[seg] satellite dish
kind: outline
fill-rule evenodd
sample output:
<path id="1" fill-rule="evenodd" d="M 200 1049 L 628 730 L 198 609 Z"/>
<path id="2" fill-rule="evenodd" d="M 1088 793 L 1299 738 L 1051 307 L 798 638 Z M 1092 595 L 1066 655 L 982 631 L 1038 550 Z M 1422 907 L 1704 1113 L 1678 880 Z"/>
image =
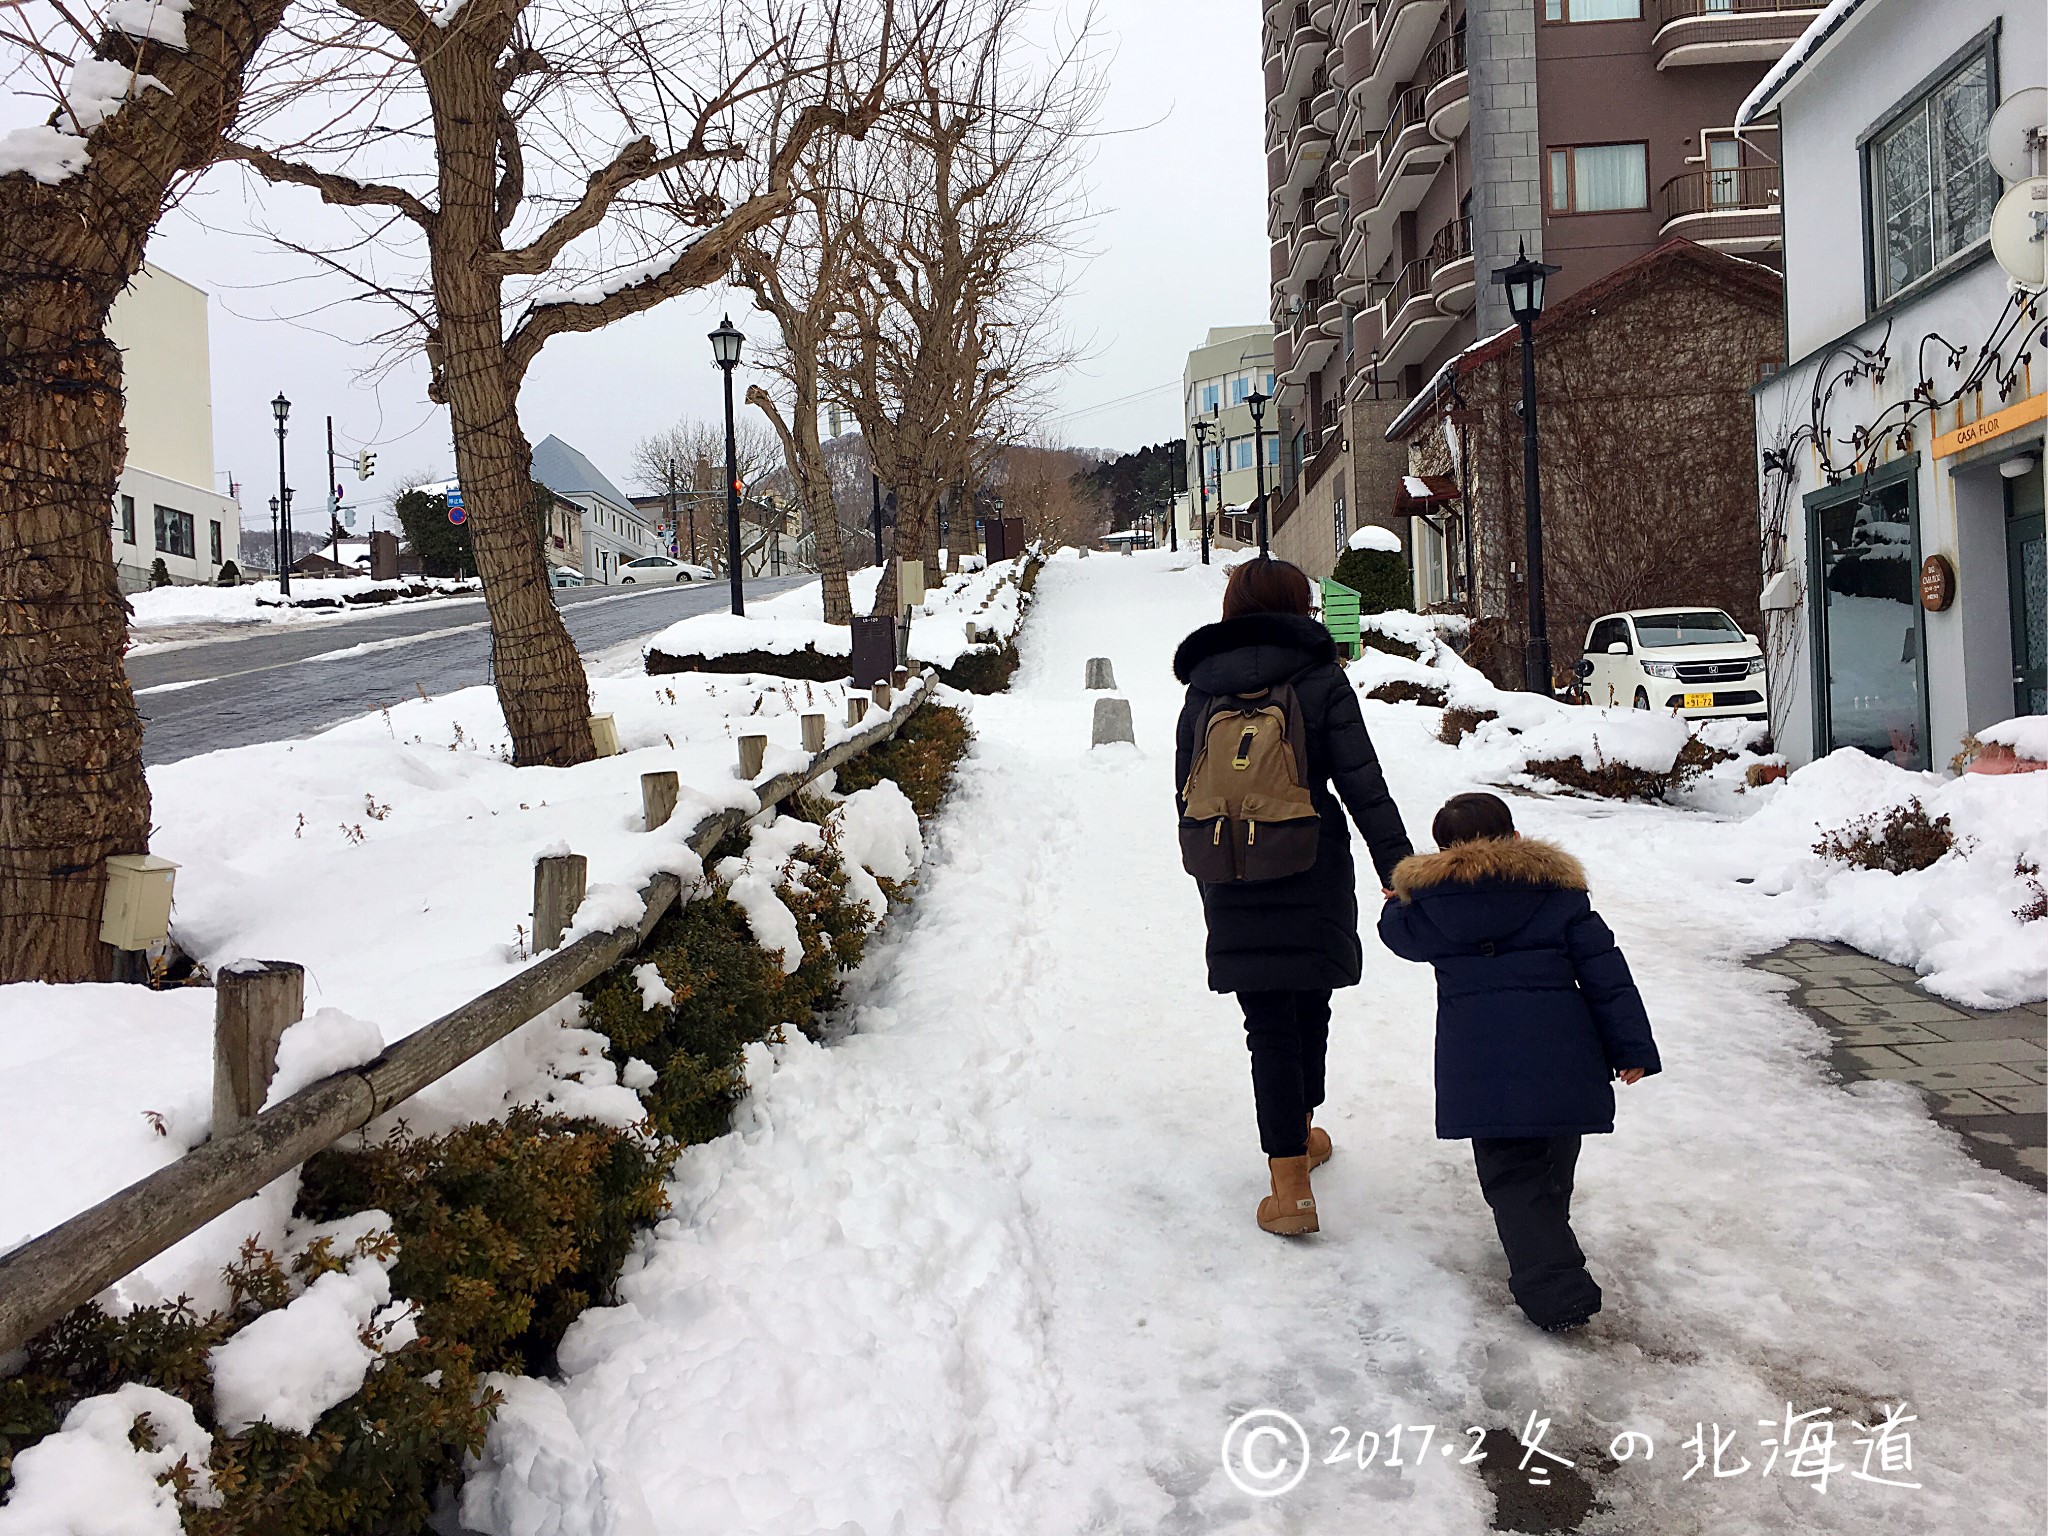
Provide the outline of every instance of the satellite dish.
<path id="1" fill-rule="evenodd" d="M 2048 87 L 2031 87 L 2014 92 L 1995 110 L 1987 129 L 1986 153 L 1995 171 L 2010 184 L 2048 173 L 2048 165 L 2037 161 L 2042 134 L 2048 133 Z"/>
<path id="2" fill-rule="evenodd" d="M 1993 213 L 1990 230 L 1990 242 L 1995 259 L 2014 282 L 2030 288 L 2048 287 L 2048 176 L 2038 176 L 2018 183 L 2005 193 Z"/>

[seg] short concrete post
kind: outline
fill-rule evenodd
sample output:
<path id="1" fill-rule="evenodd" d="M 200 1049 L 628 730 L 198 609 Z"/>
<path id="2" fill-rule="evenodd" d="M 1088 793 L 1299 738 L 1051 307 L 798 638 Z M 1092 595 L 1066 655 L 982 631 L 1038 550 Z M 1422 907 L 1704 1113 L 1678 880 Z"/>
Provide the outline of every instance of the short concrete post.
<path id="1" fill-rule="evenodd" d="M 641 783 L 646 830 L 651 832 L 666 824 L 674 813 L 679 797 L 679 774 L 673 770 L 644 773 L 641 777 Z"/>
<path id="2" fill-rule="evenodd" d="M 216 1000 L 212 1135 L 217 1141 L 233 1133 L 261 1112 L 274 1074 L 279 1040 L 287 1027 L 304 1017 L 304 967 L 291 962 L 255 962 L 225 968 L 216 975 Z"/>
<path id="3" fill-rule="evenodd" d="M 1113 690 L 1117 687 L 1111 661 L 1107 658 L 1090 658 L 1086 663 L 1085 680 L 1085 689 L 1090 690 Z"/>
<path id="4" fill-rule="evenodd" d="M 763 768 L 768 741 L 767 736 L 762 734 L 741 735 L 738 739 L 738 761 L 739 775 L 743 780 L 751 781 L 758 777 Z"/>
<path id="5" fill-rule="evenodd" d="M 871 698 L 876 708 L 882 710 L 887 710 L 891 708 L 892 692 L 890 685 L 885 682 L 876 682 L 870 689 Z"/>
<path id="6" fill-rule="evenodd" d="M 846 725 L 850 728 L 860 724 L 868 710 L 869 702 L 867 698 L 860 696 L 850 696 L 846 702 Z"/>
<path id="7" fill-rule="evenodd" d="M 826 717 L 821 713 L 806 713 L 801 718 L 803 750 L 814 757 L 824 751 L 826 735 Z"/>
<path id="8" fill-rule="evenodd" d="M 557 948 L 585 898 L 587 886 L 587 858 L 581 854 L 541 856 L 535 863 L 534 930 L 534 950 L 536 954 Z"/>
<path id="9" fill-rule="evenodd" d="M 1135 743 L 1135 739 L 1131 707 L 1128 700 L 1120 697 L 1103 697 L 1095 700 L 1091 747 L 1114 743 Z"/>

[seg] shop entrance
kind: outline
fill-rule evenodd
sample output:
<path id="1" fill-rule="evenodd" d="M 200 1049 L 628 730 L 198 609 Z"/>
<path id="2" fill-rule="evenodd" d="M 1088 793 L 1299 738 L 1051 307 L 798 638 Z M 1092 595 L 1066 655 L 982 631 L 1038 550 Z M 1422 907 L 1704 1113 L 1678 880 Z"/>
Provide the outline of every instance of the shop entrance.
<path id="1" fill-rule="evenodd" d="M 1816 606 L 1820 752 L 1851 746 L 1907 769 L 1925 770 L 1929 765 L 1923 626 L 1918 587 L 1920 557 L 1915 490 L 1916 456 L 1854 486 L 1809 499 L 1811 547 L 1816 552 L 1819 600 Z"/>
<path id="2" fill-rule="evenodd" d="M 2006 481 L 2006 533 L 2014 670 L 2015 710 L 2016 714 L 2048 714 L 2048 537 L 2044 537 L 2043 463 L 2037 456 L 2026 474 Z"/>

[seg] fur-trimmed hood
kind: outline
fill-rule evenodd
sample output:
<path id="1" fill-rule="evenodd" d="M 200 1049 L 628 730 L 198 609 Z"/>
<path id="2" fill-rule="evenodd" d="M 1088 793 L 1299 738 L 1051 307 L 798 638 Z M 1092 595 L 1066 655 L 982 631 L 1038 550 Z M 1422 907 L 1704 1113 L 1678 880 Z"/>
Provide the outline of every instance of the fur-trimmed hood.
<path id="1" fill-rule="evenodd" d="M 1307 616 L 1265 613 L 1227 619 L 1202 627 L 1185 638 L 1175 653 L 1173 668 L 1176 679 L 1214 693 L 1251 691 L 1282 681 L 1316 664 L 1338 662 L 1335 640 L 1321 623 Z"/>
<path id="2" fill-rule="evenodd" d="M 1391 888 L 1402 902 L 1413 901 L 1417 895 L 1445 886 L 1511 885 L 1577 891 L 1589 889 L 1581 862 L 1557 845 L 1539 840 L 1511 837 L 1468 841 L 1435 853 L 1410 856 L 1394 869 Z"/>

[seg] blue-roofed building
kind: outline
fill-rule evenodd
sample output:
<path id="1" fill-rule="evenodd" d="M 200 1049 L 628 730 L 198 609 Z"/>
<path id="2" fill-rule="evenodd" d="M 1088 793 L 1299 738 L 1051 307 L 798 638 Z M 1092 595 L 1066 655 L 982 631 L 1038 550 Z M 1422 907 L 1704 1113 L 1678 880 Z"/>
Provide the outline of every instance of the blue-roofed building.
<path id="1" fill-rule="evenodd" d="M 625 492 L 617 488 L 584 454 L 552 434 L 533 447 L 532 477 L 583 509 L 583 572 L 588 580 L 608 584 L 617 580 L 620 567 L 629 561 L 665 551 L 655 530 Z"/>

